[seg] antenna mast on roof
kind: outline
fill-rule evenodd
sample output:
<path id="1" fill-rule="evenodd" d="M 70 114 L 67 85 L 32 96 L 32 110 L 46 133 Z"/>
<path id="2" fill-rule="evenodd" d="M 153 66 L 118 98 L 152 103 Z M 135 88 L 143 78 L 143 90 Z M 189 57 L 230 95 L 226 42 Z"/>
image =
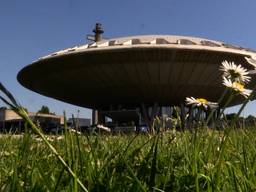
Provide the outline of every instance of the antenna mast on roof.
<path id="1" fill-rule="evenodd" d="M 92 35 L 87 35 L 87 40 L 88 40 L 92 41 L 97 42 L 102 40 L 102 35 L 104 32 L 103 27 L 102 29 L 102 24 L 100 23 L 96 23 L 94 30 L 93 28 L 94 36 Z"/>
<path id="2" fill-rule="evenodd" d="M 102 39 L 102 35 L 104 32 L 104 31 L 101 24 L 100 23 L 96 23 L 95 29 L 93 31 L 95 34 L 94 38 L 95 36 L 95 42 L 101 41 Z"/>

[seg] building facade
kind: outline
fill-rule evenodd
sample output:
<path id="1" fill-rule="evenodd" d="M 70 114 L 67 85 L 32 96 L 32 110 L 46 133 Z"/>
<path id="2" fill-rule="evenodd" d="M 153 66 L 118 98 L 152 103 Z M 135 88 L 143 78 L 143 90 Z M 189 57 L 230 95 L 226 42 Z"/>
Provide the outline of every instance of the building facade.
<path id="1" fill-rule="evenodd" d="M 0 107 L 0 132 L 20 132 L 24 131 L 25 127 L 24 120 L 17 114 L 13 111 L 13 110 L 2 107 L 1 109 Z M 64 124 L 64 116 L 62 116 L 51 114 L 46 114 L 38 113 L 28 112 L 29 117 L 38 125 L 42 128 L 43 131 L 48 132 L 57 127 L 59 127 Z"/>

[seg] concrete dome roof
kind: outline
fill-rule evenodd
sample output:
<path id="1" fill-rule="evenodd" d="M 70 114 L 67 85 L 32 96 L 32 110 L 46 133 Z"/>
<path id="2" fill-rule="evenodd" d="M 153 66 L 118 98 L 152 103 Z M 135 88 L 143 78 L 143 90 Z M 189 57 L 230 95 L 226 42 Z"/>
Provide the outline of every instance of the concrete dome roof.
<path id="1" fill-rule="evenodd" d="M 77 46 L 59 51 L 43 57 L 22 69 L 18 75 L 18 81 L 24 86 L 38 93 L 80 106 L 92 108 L 102 108 L 112 105 L 116 105 L 120 104 L 130 106 L 136 106 L 141 103 L 150 103 L 157 102 L 162 105 L 174 105 L 184 101 L 186 96 L 203 97 L 213 101 L 217 101 L 224 89 L 221 83 L 221 75 L 219 68 L 223 60 L 232 61 L 236 62 L 249 69 L 254 69 L 245 61 L 244 56 L 249 57 L 256 54 L 253 50 L 232 45 L 217 41 L 193 37 L 162 35 L 146 35 L 144 36 L 137 36 L 118 38 Z M 231 105 L 237 104 L 243 101 L 242 96 L 234 99 Z M 255 77 L 252 82 L 248 87 L 252 87 L 255 83 Z"/>
<path id="2" fill-rule="evenodd" d="M 209 50 L 223 52 L 228 52 L 247 55 L 256 54 L 254 50 L 233 45 L 218 41 L 211 40 L 200 38 L 183 36 L 161 35 L 143 35 L 141 36 L 133 36 L 116 38 L 107 40 L 103 40 L 99 42 L 77 46 L 61 50 L 50 54 L 39 59 L 43 59 L 50 58 L 56 56 L 66 55 L 74 53 L 89 51 L 113 49 L 117 49 L 131 47 L 148 47 L 146 48 L 155 47 L 161 47 L 183 49 L 194 49 Z"/>

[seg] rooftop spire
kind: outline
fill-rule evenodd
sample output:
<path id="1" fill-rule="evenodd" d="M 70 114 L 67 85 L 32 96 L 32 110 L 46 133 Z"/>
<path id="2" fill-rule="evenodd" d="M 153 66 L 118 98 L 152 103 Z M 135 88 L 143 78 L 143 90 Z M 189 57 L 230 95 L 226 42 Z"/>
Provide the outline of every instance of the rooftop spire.
<path id="1" fill-rule="evenodd" d="M 93 30 L 94 34 L 95 33 L 94 37 L 94 41 L 97 42 L 102 40 L 102 35 L 104 32 L 103 28 L 102 27 L 101 23 L 96 23 L 95 28 Z"/>

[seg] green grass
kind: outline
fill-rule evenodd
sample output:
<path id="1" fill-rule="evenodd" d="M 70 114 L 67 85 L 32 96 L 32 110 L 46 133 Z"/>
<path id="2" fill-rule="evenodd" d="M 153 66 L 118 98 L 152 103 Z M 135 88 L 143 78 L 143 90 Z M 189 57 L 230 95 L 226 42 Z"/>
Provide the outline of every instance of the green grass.
<path id="1" fill-rule="evenodd" d="M 223 131 L 212 130 L 204 127 L 205 123 L 189 131 L 178 132 L 173 130 L 145 135 L 79 135 L 66 129 L 63 136 L 48 136 L 43 134 L 41 129 L 35 125 L 26 112 L 16 101 L 9 91 L 0 83 L 0 99 L 24 119 L 26 127 L 25 134 L 19 136 L 10 134 L 0 135 L 0 191 L 96 191 L 102 192 L 107 191 L 183 191 L 206 191 L 210 192 L 217 191 L 256 191 L 256 126 L 245 129 L 234 129 L 238 117 L 244 107 L 248 103 L 249 97 L 244 103 L 235 118 L 230 127 L 226 127 Z"/>
<path id="2" fill-rule="evenodd" d="M 224 132 L 213 131 L 204 129 L 191 132 L 186 131 L 182 132 L 171 131 L 163 134 L 149 135 L 119 135 L 113 136 L 109 135 L 87 136 L 86 135 L 78 136 L 76 134 L 67 132 L 64 136 L 48 136 L 49 143 L 55 148 L 82 183 L 88 191 L 256 191 L 256 131 L 252 128 L 245 130 L 228 130 Z M 2 135 L 0 139 L 0 191 L 83 191 L 75 177 L 71 177 L 69 173 L 53 152 L 47 146 L 44 141 L 29 132 L 20 137 L 13 135 Z"/>

